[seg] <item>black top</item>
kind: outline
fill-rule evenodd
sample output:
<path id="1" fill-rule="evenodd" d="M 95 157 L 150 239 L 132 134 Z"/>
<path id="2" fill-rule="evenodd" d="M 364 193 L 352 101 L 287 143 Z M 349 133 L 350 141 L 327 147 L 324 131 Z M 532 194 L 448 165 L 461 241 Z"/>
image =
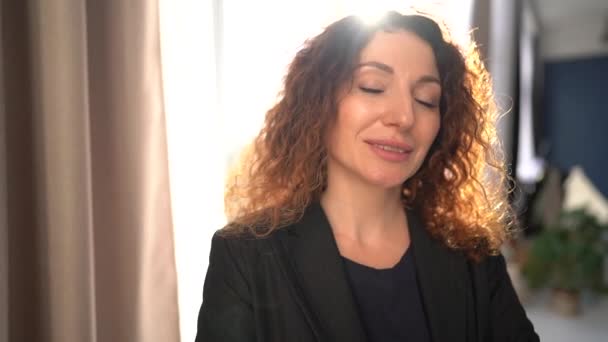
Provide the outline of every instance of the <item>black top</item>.
<path id="1" fill-rule="evenodd" d="M 355 262 L 344 257 L 347 273 L 369 342 L 404 342 L 408 341 L 423 342 L 431 341 L 418 286 L 413 255 L 409 247 L 400 260 L 394 267 L 386 269 L 376 269 Z"/>

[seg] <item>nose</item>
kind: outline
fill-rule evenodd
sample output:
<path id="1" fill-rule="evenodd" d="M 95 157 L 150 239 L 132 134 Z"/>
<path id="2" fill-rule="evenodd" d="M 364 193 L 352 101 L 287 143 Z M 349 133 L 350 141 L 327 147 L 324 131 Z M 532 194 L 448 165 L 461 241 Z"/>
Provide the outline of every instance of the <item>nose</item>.
<path id="1" fill-rule="evenodd" d="M 383 123 L 388 126 L 394 126 L 400 129 L 408 129 L 415 123 L 414 104 L 414 100 L 411 94 L 407 93 L 394 94 L 390 106 L 383 117 Z"/>

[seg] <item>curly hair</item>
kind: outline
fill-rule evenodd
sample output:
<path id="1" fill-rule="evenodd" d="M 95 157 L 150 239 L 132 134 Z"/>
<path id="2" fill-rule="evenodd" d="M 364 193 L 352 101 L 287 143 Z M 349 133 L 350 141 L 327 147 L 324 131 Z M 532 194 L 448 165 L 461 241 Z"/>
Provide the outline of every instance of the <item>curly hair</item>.
<path id="1" fill-rule="evenodd" d="M 327 153 L 324 137 L 338 110 L 338 93 L 341 86 L 352 80 L 360 52 L 378 31 L 406 30 L 417 35 L 431 46 L 435 56 L 442 87 L 440 102 L 440 130 L 420 169 L 403 184 L 402 200 L 404 207 L 417 210 L 430 234 L 449 248 L 463 252 L 470 259 L 480 261 L 484 256 L 497 254 L 514 223 L 514 213 L 508 201 L 508 177 L 496 130 L 497 111 L 494 103 L 490 77 L 474 44 L 465 52 L 449 39 L 447 31 L 425 15 L 403 15 L 397 12 L 389 12 L 373 26 L 363 23 L 358 17 L 350 16 L 333 23 L 317 36 L 306 41 L 289 66 L 279 101 L 266 114 L 264 126 L 230 174 L 226 187 L 225 200 L 226 213 L 231 223 L 224 230 L 228 232 L 246 231 L 262 236 L 300 220 L 306 207 L 313 201 L 319 201 L 327 183 Z"/>

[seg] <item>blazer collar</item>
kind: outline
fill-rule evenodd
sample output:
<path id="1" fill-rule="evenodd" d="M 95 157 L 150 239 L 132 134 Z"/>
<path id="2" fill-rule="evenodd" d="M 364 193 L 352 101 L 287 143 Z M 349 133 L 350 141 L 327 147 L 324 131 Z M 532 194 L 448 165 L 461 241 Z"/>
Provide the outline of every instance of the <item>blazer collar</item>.
<path id="1" fill-rule="evenodd" d="M 300 222 L 286 228 L 278 237 L 286 250 L 290 277 L 297 296 L 302 296 L 303 300 L 298 300 L 303 311 L 321 341 L 342 341 L 363 342 L 367 341 L 357 306 L 355 302 L 341 257 L 328 220 L 319 203 L 313 203 L 307 208 Z M 462 276 L 468 272 L 465 259 L 444 247 L 432 239 L 416 215 L 408 211 L 407 216 L 417 273 L 422 299 L 433 341 L 437 342 L 465 340 L 465 316 L 462 311 L 466 306 L 465 286 Z"/>
<path id="2" fill-rule="evenodd" d="M 467 282 L 468 268 L 466 259 L 463 255 L 449 249 L 436 240 L 432 238 L 422 223 L 418 215 L 409 210 L 407 217 L 410 232 L 411 246 L 413 250 L 419 286 L 422 295 L 422 299 L 433 341 L 437 342 L 452 341 L 464 341 L 468 338 L 466 329 L 467 309 Z"/>
<path id="3" fill-rule="evenodd" d="M 290 263 L 290 267 L 295 271 L 294 276 L 304 298 L 302 302 L 304 314 L 312 317 L 313 324 L 321 327 L 320 341 L 339 341 L 366 342 L 365 332 L 348 282 L 343 263 L 328 220 L 319 203 L 313 203 L 306 210 L 301 220 L 297 223 L 287 228 L 287 235 L 283 234 Z"/>

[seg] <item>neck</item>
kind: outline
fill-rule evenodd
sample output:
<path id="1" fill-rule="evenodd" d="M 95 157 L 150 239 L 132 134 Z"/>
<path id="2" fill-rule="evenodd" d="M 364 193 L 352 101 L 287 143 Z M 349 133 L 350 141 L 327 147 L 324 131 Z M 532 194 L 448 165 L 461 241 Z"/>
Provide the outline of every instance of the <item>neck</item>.
<path id="1" fill-rule="evenodd" d="M 355 241 L 376 240 L 397 229 L 401 229 L 405 221 L 405 213 L 401 201 L 401 191 L 400 187 L 389 189 L 367 183 L 355 181 L 344 175 L 333 177 L 328 172 L 328 186 L 321 198 L 321 203 L 335 234 L 347 237 Z"/>

